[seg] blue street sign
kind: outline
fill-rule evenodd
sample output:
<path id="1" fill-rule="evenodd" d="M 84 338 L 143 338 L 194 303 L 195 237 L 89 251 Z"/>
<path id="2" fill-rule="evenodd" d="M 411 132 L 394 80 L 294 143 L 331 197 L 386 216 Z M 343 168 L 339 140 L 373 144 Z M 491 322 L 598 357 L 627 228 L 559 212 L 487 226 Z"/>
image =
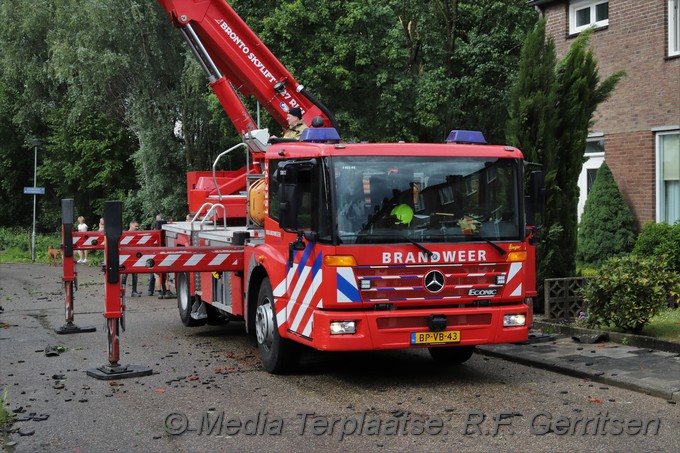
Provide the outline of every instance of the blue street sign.
<path id="1" fill-rule="evenodd" d="M 44 195 L 45 193 L 45 188 L 43 187 L 24 187 L 23 189 L 23 193 L 25 194 L 40 195 Z"/>

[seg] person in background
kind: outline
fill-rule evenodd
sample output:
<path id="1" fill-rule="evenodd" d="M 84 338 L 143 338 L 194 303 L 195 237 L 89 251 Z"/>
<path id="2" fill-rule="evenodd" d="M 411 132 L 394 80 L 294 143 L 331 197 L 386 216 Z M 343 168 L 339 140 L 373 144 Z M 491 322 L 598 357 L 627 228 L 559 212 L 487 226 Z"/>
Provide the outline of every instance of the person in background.
<path id="1" fill-rule="evenodd" d="M 170 291 L 168 291 L 166 286 L 167 274 L 163 273 L 158 274 L 150 274 L 150 278 L 148 290 L 148 295 L 153 296 L 156 289 L 156 283 L 157 279 L 160 293 L 158 297 L 160 299 L 170 299 L 177 296 Z M 164 220 L 162 214 L 158 213 L 155 219 L 155 229 L 160 230 L 164 224 L 168 223 L 168 221 Z"/>
<path id="2" fill-rule="evenodd" d="M 160 289 L 162 290 L 161 297 L 165 291 L 164 283 L 161 278 L 162 274 L 151 273 L 149 279 L 148 296 L 153 296 L 156 289 L 156 279 L 158 275 Z M 155 217 L 155 221 L 152 226 L 155 229 L 160 230 L 165 222 L 160 212 Z"/>
<path id="3" fill-rule="evenodd" d="M 78 232 L 83 233 L 88 231 L 88 226 L 85 222 L 84 216 L 79 216 L 77 219 L 78 222 L 77 229 Z M 77 263 L 87 264 L 87 260 L 88 250 L 77 250 L 79 258 Z"/>
<path id="4" fill-rule="evenodd" d="M 138 274 L 132 274 L 132 291 L 129 297 L 141 297 L 142 294 L 137 291 L 138 278 Z M 137 231 L 139 228 L 139 223 L 135 220 L 130 222 L 128 231 Z M 123 274 L 121 278 L 121 285 L 124 291 L 126 290 L 127 274 Z"/>
<path id="5" fill-rule="evenodd" d="M 100 217 L 98 228 L 99 233 L 100 232 L 104 232 L 105 231 L 104 222 L 104 218 L 102 217 Z"/>

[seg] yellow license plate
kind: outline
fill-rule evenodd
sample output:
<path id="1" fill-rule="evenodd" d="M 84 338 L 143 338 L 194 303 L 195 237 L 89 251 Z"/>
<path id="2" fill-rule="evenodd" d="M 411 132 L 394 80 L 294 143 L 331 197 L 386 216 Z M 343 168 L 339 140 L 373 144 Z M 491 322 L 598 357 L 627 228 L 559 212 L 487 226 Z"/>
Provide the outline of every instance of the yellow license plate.
<path id="1" fill-rule="evenodd" d="M 410 343 L 413 345 L 430 344 L 453 343 L 457 343 L 461 341 L 460 331 L 443 331 L 439 332 L 411 332 L 411 339 Z"/>

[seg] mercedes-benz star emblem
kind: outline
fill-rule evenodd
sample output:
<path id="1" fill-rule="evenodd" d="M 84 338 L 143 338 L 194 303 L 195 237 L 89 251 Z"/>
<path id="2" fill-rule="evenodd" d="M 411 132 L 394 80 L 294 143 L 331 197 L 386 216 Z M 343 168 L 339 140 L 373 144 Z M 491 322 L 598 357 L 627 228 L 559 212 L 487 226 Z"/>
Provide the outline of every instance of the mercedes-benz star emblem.
<path id="1" fill-rule="evenodd" d="M 432 293 L 437 293 L 443 289 L 445 281 L 444 276 L 440 271 L 431 271 L 425 275 L 424 280 L 424 285 L 427 290 Z"/>

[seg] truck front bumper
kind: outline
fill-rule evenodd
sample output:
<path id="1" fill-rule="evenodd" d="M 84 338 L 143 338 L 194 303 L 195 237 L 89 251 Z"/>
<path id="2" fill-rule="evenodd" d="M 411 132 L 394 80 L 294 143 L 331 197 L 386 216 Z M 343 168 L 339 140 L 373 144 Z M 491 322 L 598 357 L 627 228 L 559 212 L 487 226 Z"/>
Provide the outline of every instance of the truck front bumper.
<path id="1" fill-rule="evenodd" d="M 396 349 L 436 346 L 443 343 L 412 344 L 413 333 L 431 332 L 430 315 L 435 315 L 445 322 L 444 331 L 459 331 L 459 341 L 445 344 L 452 346 L 465 346 L 498 343 L 509 343 L 527 341 L 531 319 L 530 306 L 521 303 L 516 304 L 492 307 L 449 308 L 445 309 L 372 311 L 368 312 L 354 311 L 337 311 L 315 310 L 312 333 L 308 339 L 296 338 L 301 342 L 320 350 L 333 351 Z M 349 322 L 354 321 L 355 333 L 332 334 L 330 329 L 333 322 Z M 512 315 L 524 316 L 525 324 L 520 326 L 504 326 L 504 317 Z M 295 339 L 296 334 L 288 332 L 288 335 Z"/>

